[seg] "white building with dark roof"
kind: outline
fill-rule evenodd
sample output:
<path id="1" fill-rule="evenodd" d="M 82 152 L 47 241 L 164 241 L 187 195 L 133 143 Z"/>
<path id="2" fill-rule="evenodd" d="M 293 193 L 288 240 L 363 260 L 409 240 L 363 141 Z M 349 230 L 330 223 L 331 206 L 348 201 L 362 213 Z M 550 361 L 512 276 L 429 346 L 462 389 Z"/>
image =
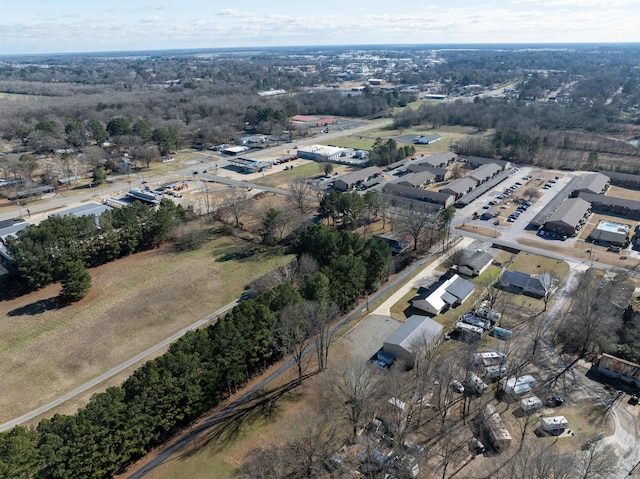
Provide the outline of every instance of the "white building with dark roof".
<path id="1" fill-rule="evenodd" d="M 435 315 L 439 314 L 450 307 L 454 307 L 463 303 L 470 297 L 474 290 L 474 284 L 455 274 L 443 280 L 443 279 L 431 286 L 428 290 L 418 291 L 418 295 L 412 301 L 412 305 L 416 308 L 431 314 Z"/>

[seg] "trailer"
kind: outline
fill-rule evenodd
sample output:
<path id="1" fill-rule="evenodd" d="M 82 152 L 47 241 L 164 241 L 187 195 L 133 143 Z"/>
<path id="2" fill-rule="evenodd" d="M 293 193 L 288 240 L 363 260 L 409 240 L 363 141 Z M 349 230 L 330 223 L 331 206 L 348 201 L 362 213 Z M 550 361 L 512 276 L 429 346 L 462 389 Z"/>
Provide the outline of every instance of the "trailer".
<path id="1" fill-rule="evenodd" d="M 564 416 L 552 416 L 554 417 L 541 418 L 541 426 L 543 430 L 552 433 L 559 434 L 567 428 L 569 424 L 567 420 Z"/>
<path id="2" fill-rule="evenodd" d="M 493 330 L 493 336 L 498 339 L 504 340 L 508 340 L 511 339 L 513 333 L 509 330 L 499 327 L 495 326 Z"/>
<path id="3" fill-rule="evenodd" d="M 390 367 L 393 363 L 394 361 L 394 357 L 390 354 L 382 350 L 379 350 L 376 355 L 376 360 L 378 364 L 382 367 L 386 367 L 386 368 Z"/>
<path id="4" fill-rule="evenodd" d="M 541 409 L 542 409 L 543 405 L 542 401 L 536 396 L 530 396 L 532 397 L 525 398 L 520 401 L 520 408 L 523 413 L 527 414 L 531 414 Z"/>
<path id="5" fill-rule="evenodd" d="M 483 394 L 487 390 L 488 386 L 481 378 L 471 371 L 467 376 L 466 384 L 470 388 L 479 394 Z"/>
<path id="6" fill-rule="evenodd" d="M 456 323 L 455 328 L 465 339 L 476 340 L 482 339 L 484 332 L 482 328 L 460 321 Z"/>

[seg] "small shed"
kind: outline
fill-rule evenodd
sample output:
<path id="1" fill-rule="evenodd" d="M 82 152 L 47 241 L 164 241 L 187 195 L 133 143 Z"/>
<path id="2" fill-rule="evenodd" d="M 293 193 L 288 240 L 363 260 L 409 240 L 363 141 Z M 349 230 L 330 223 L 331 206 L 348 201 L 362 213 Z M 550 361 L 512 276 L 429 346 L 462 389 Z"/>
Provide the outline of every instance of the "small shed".
<path id="1" fill-rule="evenodd" d="M 541 409 L 542 409 L 543 405 L 542 401 L 536 396 L 530 396 L 532 397 L 525 398 L 520 401 L 520 408 L 523 413 L 527 414 L 531 414 Z"/>
<path id="2" fill-rule="evenodd" d="M 560 433 L 567 428 L 569 424 L 567 420 L 564 416 L 554 416 L 554 417 L 541 418 L 541 426 L 544 431 L 555 433 Z"/>

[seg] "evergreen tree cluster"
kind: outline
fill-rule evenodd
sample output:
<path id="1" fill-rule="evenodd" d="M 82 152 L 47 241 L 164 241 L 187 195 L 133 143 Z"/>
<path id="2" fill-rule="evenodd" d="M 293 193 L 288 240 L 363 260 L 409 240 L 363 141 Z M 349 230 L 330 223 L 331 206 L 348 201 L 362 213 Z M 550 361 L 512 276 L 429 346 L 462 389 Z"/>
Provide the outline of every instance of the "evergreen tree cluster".
<path id="1" fill-rule="evenodd" d="M 79 262 L 86 267 L 96 266 L 139 251 L 155 247 L 169 239 L 176 220 L 183 217 L 184 211 L 169 200 L 163 200 L 157 210 L 138 202 L 129 206 L 105 212 L 98 219 L 93 215 L 79 217 L 69 216 L 52 216 L 39 224 L 30 226 L 18 233 L 17 238 L 8 239 L 7 248 L 12 258 L 12 270 L 14 274 L 15 284 L 25 290 L 35 290 L 57 281 L 69 277 L 70 264 Z"/>

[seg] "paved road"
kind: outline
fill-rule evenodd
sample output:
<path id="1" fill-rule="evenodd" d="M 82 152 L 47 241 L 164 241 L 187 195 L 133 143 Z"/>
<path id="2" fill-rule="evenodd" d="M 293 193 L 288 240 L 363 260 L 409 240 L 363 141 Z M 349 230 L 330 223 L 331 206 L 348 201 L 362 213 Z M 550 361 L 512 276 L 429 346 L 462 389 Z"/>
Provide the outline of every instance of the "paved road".
<path id="1" fill-rule="evenodd" d="M 265 388 L 295 365 L 294 361 L 290 359 L 281 366 L 224 408 L 208 417 L 170 446 L 162 450 L 150 461 L 137 466 L 137 468 L 129 472 L 128 479 L 139 479 L 144 477 L 150 472 L 167 461 L 174 455 L 197 440 L 198 436 L 213 426 L 222 422 L 233 415 L 235 411 L 257 393 Z M 440 254 L 441 246 L 435 252 L 421 259 L 406 269 L 375 293 L 368 298 L 368 302 L 374 303 L 392 289 L 405 282 L 407 277 L 417 269 L 421 267 L 434 256 Z M 334 334 L 339 331 L 361 314 L 367 310 L 367 305 L 361 304 L 331 329 Z M 307 347 L 303 354 L 307 355 L 314 351 L 316 345 L 312 344 Z"/>
<path id="2" fill-rule="evenodd" d="M 13 420 L 0 425 L 0 431 L 4 431 L 30 420 L 85 392 L 104 381 L 118 374 L 124 370 L 141 362 L 149 357 L 165 348 L 185 334 L 189 331 L 199 328 L 214 320 L 218 317 L 234 307 L 238 303 L 237 299 L 207 316 L 184 328 L 171 336 L 102 374 L 89 381 L 81 386 L 50 402 L 28 413 Z"/>

